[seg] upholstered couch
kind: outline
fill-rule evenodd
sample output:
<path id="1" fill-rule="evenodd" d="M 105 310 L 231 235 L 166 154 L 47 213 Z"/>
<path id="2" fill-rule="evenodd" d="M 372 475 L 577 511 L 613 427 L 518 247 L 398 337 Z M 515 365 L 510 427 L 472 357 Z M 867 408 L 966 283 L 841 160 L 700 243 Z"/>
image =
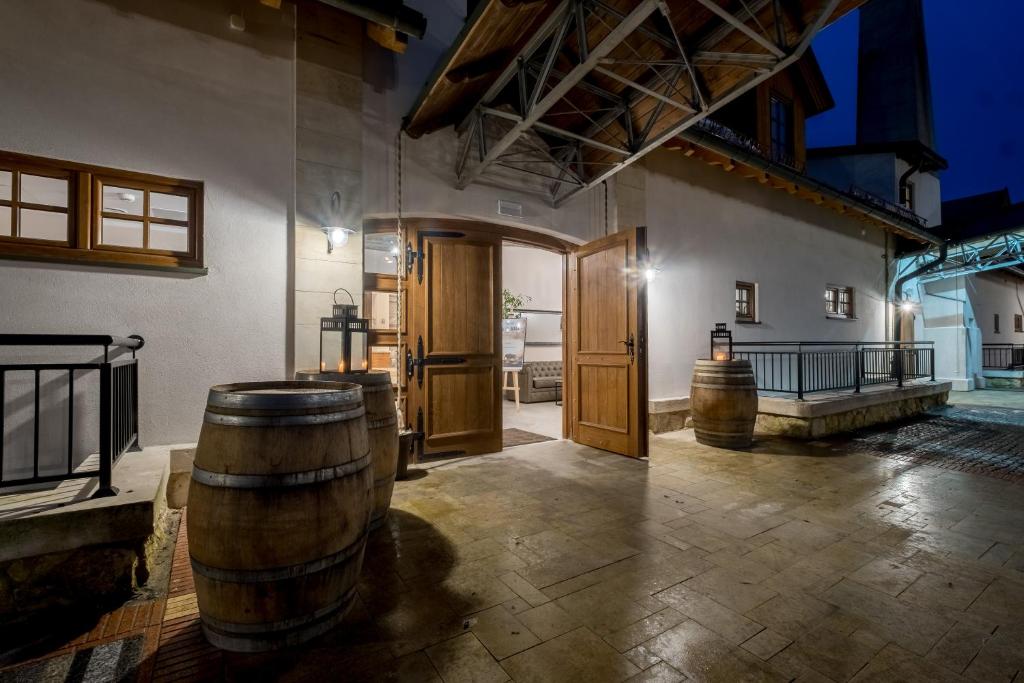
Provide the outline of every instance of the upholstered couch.
<path id="1" fill-rule="evenodd" d="M 519 371 L 520 402 L 527 403 L 554 401 L 561 398 L 561 388 L 557 386 L 557 381 L 562 379 L 562 361 L 539 361 L 525 363 L 523 369 Z M 514 397 L 510 391 L 505 394 L 507 400 L 514 400 Z"/>

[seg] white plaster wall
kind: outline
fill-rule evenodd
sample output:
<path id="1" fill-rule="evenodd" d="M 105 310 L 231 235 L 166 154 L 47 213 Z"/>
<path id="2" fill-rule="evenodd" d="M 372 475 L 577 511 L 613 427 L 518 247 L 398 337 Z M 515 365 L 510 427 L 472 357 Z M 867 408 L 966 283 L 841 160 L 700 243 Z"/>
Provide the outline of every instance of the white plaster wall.
<path id="1" fill-rule="evenodd" d="M 737 341 L 880 341 L 884 339 L 884 235 L 880 229 L 863 225 L 779 191 L 772 190 L 671 151 L 656 151 L 647 157 L 646 208 L 649 247 L 653 264 L 661 270 L 648 288 L 649 322 L 649 394 L 652 399 L 688 396 L 694 359 L 708 356 L 709 331 L 716 322 L 727 322 Z M 830 320 L 824 313 L 824 288 L 828 283 L 855 288 L 857 320 Z M 760 325 L 735 324 L 734 287 L 737 280 L 758 283 Z"/>
<path id="2" fill-rule="evenodd" d="M 563 256 L 542 249 L 514 246 L 506 243 L 502 250 L 502 269 L 503 289 L 508 289 L 518 295 L 530 297 L 523 307 L 529 309 L 562 311 L 563 267 Z M 544 314 L 525 314 L 527 321 L 527 341 L 560 341 L 562 315 Z M 526 346 L 525 361 L 553 361 L 562 359 L 562 348 L 558 346 Z"/>
<path id="3" fill-rule="evenodd" d="M 920 285 L 914 280 L 904 290 L 916 294 L 912 297 L 918 304 L 915 317 L 915 339 L 934 342 L 935 354 L 935 373 L 938 380 L 952 382 L 954 390 L 972 390 L 978 385 L 981 374 L 981 334 L 975 308 L 977 301 L 968 277 L 961 276 Z"/>
<path id="4" fill-rule="evenodd" d="M 211 3 L 141 0 L 122 10 L 94 0 L 10 0 L 0 5 L 0 149 L 205 181 L 206 276 L 189 277 L 130 270 L 0 261 L 0 332 L 142 334 L 147 341 L 141 357 L 141 434 L 144 445 L 196 440 L 209 385 L 225 382 L 281 378 L 285 370 L 289 222 L 294 158 L 292 14 L 247 3 L 247 33 L 230 32 L 224 8 Z M 172 15 L 188 25 L 171 24 L 164 15 Z"/>
<path id="5" fill-rule="evenodd" d="M 998 271 L 975 275 L 970 278 L 971 296 L 984 343 L 1005 343 L 1024 344 L 1024 332 L 1014 332 L 1014 315 L 1024 315 L 1024 278 Z M 994 314 L 1000 314 L 1000 333 L 994 333 Z"/>

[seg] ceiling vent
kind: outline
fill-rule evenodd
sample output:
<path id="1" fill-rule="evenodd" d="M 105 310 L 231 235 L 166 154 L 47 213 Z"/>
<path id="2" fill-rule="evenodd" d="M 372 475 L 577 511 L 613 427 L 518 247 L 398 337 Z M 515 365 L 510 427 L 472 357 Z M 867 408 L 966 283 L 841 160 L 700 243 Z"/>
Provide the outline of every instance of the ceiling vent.
<path id="1" fill-rule="evenodd" d="M 521 203 L 498 199 L 497 204 L 497 213 L 502 216 L 517 218 L 522 218 L 523 214 L 522 205 Z"/>

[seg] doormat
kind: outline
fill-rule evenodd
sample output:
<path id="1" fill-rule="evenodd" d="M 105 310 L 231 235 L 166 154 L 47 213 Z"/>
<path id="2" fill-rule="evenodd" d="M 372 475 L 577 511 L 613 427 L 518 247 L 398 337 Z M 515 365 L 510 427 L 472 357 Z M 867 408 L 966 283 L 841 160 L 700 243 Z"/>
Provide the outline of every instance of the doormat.
<path id="1" fill-rule="evenodd" d="M 514 428 L 508 428 L 503 430 L 503 448 L 510 448 L 512 447 L 556 440 L 551 437 Z"/>

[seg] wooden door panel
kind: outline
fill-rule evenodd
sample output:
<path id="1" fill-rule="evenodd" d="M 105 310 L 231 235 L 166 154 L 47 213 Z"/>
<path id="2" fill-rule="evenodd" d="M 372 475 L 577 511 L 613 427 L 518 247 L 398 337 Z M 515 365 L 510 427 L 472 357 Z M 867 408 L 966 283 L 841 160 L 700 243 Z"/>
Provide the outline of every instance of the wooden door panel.
<path id="1" fill-rule="evenodd" d="M 627 339 L 629 332 L 629 289 L 623 275 L 628 267 L 628 253 L 626 244 L 616 244 L 610 248 L 581 256 L 579 260 L 579 295 L 582 300 L 600 304 L 580 308 L 578 350 L 587 353 L 622 353 L 623 347 L 619 341 Z"/>
<path id="2" fill-rule="evenodd" d="M 489 396 L 498 392 L 498 381 L 492 365 L 474 366 L 432 367 L 427 369 L 425 380 L 428 408 L 426 414 L 426 426 L 429 437 L 429 445 L 442 447 L 455 441 L 469 439 L 488 439 L 495 433 L 497 425 L 493 402 L 476 400 L 481 396 Z M 500 443 L 495 450 L 500 450 Z"/>
<path id="3" fill-rule="evenodd" d="M 578 376 L 579 424 L 627 434 L 630 428 L 629 409 L 629 367 L 619 366 L 580 363 Z"/>
<path id="4" fill-rule="evenodd" d="M 427 278 L 426 291 L 427 333 L 425 337 L 425 349 L 428 354 L 473 355 L 491 353 L 495 343 L 494 328 L 488 319 L 481 320 L 480 312 L 489 310 L 495 295 L 495 244 L 487 242 L 470 241 L 467 237 L 456 240 L 450 239 L 427 238 L 425 242 Z"/>
<path id="5" fill-rule="evenodd" d="M 502 424 L 499 386 L 501 341 L 499 327 L 500 304 L 501 242 L 499 236 L 464 230 L 447 230 L 440 228 L 411 230 L 406 243 L 414 258 L 406 279 L 408 295 L 408 333 L 405 337 L 411 356 L 412 375 L 406 382 L 411 422 L 424 434 L 423 451 L 425 455 L 444 453 L 478 454 L 501 451 Z"/>
<path id="6" fill-rule="evenodd" d="M 619 232 L 583 246 L 569 256 L 567 310 L 568 315 L 567 378 L 571 387 L 568 414 L 570 436 L 577 442 L 634 457 L 644 457 L 647 453 L 646 340 L 646 280 L 641 275 L 646 259 L 645 231 L 642 227 Z"/>

